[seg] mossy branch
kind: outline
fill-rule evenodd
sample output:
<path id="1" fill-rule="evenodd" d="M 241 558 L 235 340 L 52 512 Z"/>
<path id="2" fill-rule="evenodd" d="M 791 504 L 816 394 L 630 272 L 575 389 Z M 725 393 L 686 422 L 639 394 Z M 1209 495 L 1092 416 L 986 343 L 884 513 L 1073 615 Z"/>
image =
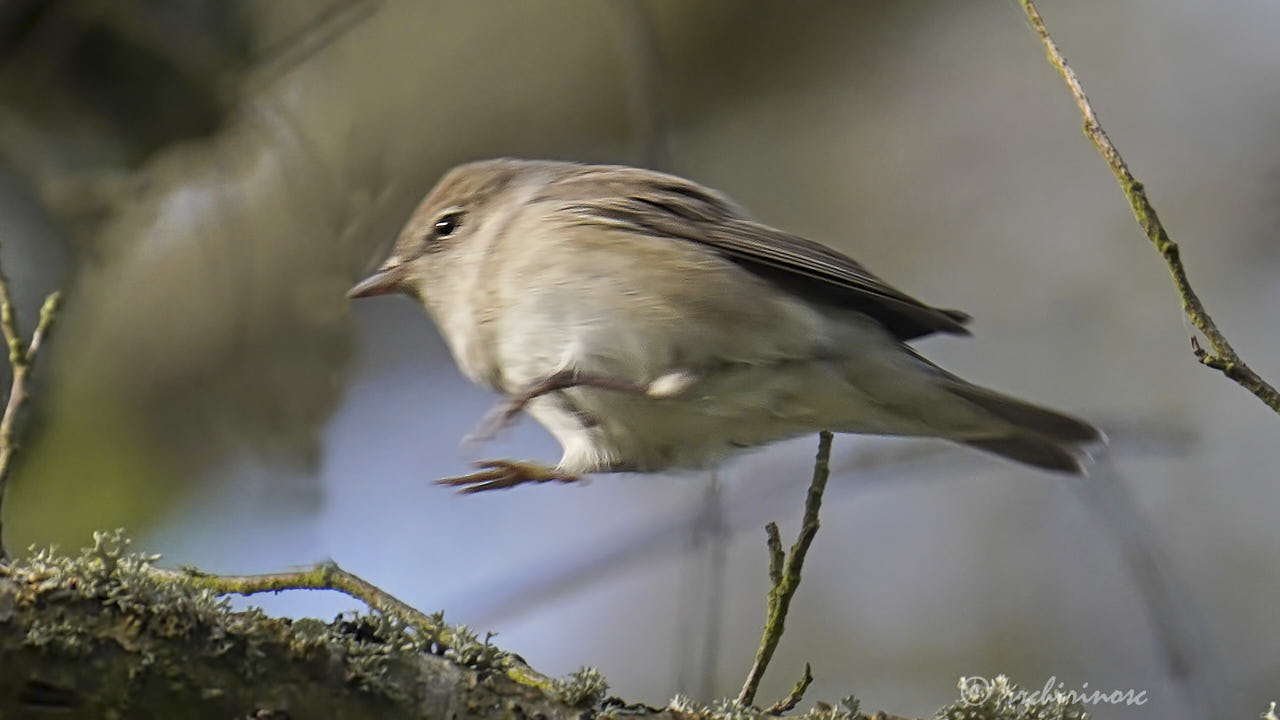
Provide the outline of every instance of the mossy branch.
<path id="1" fill-rule="evenodd" d="M 452 628 L 444 623 L 442 613 L 423 613 L 369 582 L 331 562 L 325 562 L 304 570 L 256 575 L 213 575 L 189 568 L 179 571 L 153 570 L 158 574 L 188 583 L 193 587 L 221 595 L 235 594 L 245 596 L 269 592 L 276 593 L 289 590 L 327 590 L 339 592 L 361 601 L 372 611 L 394 619 L 411 629 L 420 637 L 429 638 L 434 647 L 459 653 L 473 664 L 482 663 L 502 668 L 503 672 L 516 682 L 548 691 L 555 687 L 555 680 L 536 671 L 514 656 L 502 653 L 492 646 L 487 636 L 481 645 L 476 645 L 476 634 L 464 626 Z"/>
<path id="2" fill-rule="evenodd" d="M 159 557 L 128 552 L 128 540 L 118 533 L 95 533 L 94 545 L 73 558 L 42 550 L 0 568 L 0 718 L 53 714 L 63 717 L 164 717 L 489 718 L 544 717 L 550 720 L 574 720 L 588 707 L 602 702 L 607 686 L 595 671 L 584 671 L 567 680 L 552 680 L 532 672 L 510 672 L 526 666 L 462 626 L 446 626 L 441 615 L 422 615 L 364 581 L 331 565 L 292 575 L 219 578 L 189 571 L 162 570 L 152 564 Z M 222 595 L 228 592 L 262 592 L 294 587 L 334 589 L 351 593 L 387 610 L 368 614 L 346 614 L 333 621 L 272 619 L 257 610 L 234 612 Z"/>
<path id="3" fill-rule="evenodd" d="M 1019 0 L 1031 24 L 1045 49 L 1049 61 L 1064 79 L 1084 120 L 1083 132 L 1097 148 L 1121 186 L 1139 225 L 1164 259 L 1181 300 L 1184 314 L 1208 342 L 1209 350 L 1204 349 L 1195 335 L 1190 338 L 1193 354 L 1203 365 L 1215 369 L 1257 397 L 1274 411 L 1280 414 L 1280 392 L 1245 364 L 1211 317 L 1189 282 L 1178 245 L 1170 238 L 1145 192 L 1143 184 L 1137 180 L 1101 125 L 1079 80 L 1051 36 L 1033 0 Z"/>
<path id="4" fill-rule="evenodd" d="M 7 278 L 0 268 L 0 330 L 3 334 L 12 373 L 11 389 L 0 422 L 0 517 L 2 517 L 3 503 L 10 473 L 18 447 L 21 430 L 22 413 L 28 401 L 30 376 L 35 361 L 55 320 L 60 304 L 61 294 L 55 292 L 46 297 L 40 312 L 38 323 L 29 342 L 24 341 L 17 324 L 16 311 Z M 0 519 L 0 561 L 6 561 L 9 557 L 3 542 L 3 525 Z"/>
<path id="5" fill-rule="evenodd" d="M 784 555 L 777 525 L 771 522 L 766 525 L 770 562 L 769 571 L 771 586 L 768 596 L 766 622 L 754 662 L 736 701 L 740 707 L 752 707 L 759 685 L 784 632 L 786 615 L 801 580 L 801 573 L 806 555 L 819 527 L 819 512 L 830 470 L 829 465 L 832 437 L 831 432 L 823 431 L 820 435 L 811 483 L 808 491 L 800 533 L 788 556 Z M 809 668 L 806 664 L 805 673 L 790 696 L 769 709 L 783 708 L 780 713 L 798 704 L 804 691 L 812 680 Z"/>
<path id="6" fill-rule="evenodd" d="M 512 675 L 525 664 L 462 627 L 446 627 L 439 614 L 423 615 L 410 609 L 417 624 L 396 611 L 402 604 L 358 578 L 327 564 L 296 574 L 219 578 L 190 571 L 156 569 L 156 556 L 129 552 L 129 542 L 119 531 L 95 534 L 93 546 L 72 557 L 44 550 L 0 567 L 0 717 L 129 718 L 423 718 L 433 720 L 605 720 L 624 716 L 633 720 L 767 720 L 794 707 L 807 684 L 808 674 L 786 700 L 762 712 L 727 699 L 707 706 L 679 696 L 664 707 L 649 707 L 606 697 L 607 682 L 589 667 L 562 679 L 531 683 Z M 233 611 L 221 592 L 268 592 L 295 587 L 337 589 L 391 609 L 370 614 L 347 613 L 332 621 L 269 618 L 259 610 Z M 975 698 L 963 693 L 957 702 L 939 711 L 937 717 L 977 720 L 1070 720 L 1080 707 L 1059 696 L 1030 703 L 1020 698 L 1015 687 L 998 678 L 989 692 Z M 845 697 L 838 707 L 819 702 L 796 720 L 878 720 L 896 716 L 860 713 L 857 701 Z"/>
<path id="7" fill-rule="evenodd" d="M 209 590 L 219 595 L 234 594 L 246 596 L 268 592 L 277 593 L 288 590 L 333 590 L 362 601 L 372 610 L 386 614 L 401 616 L 412 624 L 427 626 L 435 624 L 432 617 L 419 611 L 361 578 L 340 568 L 336 563 L 326 561 L 306 570 L 252 575 L 213 575 L 193 569 L 171 572 L 175 576 L 181 575 L 195 587 Z"/>

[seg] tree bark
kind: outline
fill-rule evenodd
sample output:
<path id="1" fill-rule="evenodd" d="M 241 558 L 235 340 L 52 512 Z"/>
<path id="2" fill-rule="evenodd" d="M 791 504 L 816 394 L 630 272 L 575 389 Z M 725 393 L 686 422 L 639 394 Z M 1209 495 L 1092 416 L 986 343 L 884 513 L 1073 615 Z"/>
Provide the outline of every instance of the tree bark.
<path id="1" fill-rule="evenodd" d="M 368 614 L 348 614 L 329 622 L 268 617 L 259 610 L 235 611 L 200 572 L 156 569 L 156 557 L 128 552 L 128 540 L 120 532 L 95 534 L 94 545 L 73 558 L 45 551 L 0 566 L 0 718 L 103 718 L 136 720 L 283 719 L 590 720 L 625 717 L 649 720 L 766 720 L 782 713 L 723 700 L 706 707 L 681 696 L 662 709 L 606 698 L 607 686 L 598 672 L 586 668 L 564 680 L 549 679 L 462 627 L 446 627 L 439 615 L 408 616 L 392 608 Z M 968 684 L 961 700 L 938 711 L 937 718 L 1072 720 L 1085 717 L 1080 705 L 1057 697 L 1029 703 L 1002 677 L 980 687 Z M 807 720 L 886 720 L 894 715 L 860 713 L 855 700 L 847 697 L 838 707 L 819 702 L 799 719 Z M 974 698 L 974 686 L 986 692 Z"/>
<path id="2" fill-rule="evenodd" d="M 59 558 L 48 553 L 0 567 L 0 718 L 101 718 L 158 719 L 303 718 L 576 719 L 602 699 L 604 687 L 596 675 L 552 682 L 533 672 L 512 672 L 516 661 L 470 635 L 451 647 L 382 615 L 344 616 L 332 622 L 271 618 L 258 611 L 233 612 L 224 598 L 151 566 L 149 557 L 125 554 L 108 536 L 78 558 Z"/>

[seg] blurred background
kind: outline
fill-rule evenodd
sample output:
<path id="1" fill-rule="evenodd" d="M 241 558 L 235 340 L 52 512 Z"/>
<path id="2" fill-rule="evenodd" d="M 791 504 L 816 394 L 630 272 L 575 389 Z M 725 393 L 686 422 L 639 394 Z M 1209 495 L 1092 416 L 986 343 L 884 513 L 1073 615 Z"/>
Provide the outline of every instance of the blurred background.
<path id="1" fill-rule="evenodd" d="M 126 526 L 139 547 L 212 572 L 265 572 L 331 558 L 416 606 L 500 634 L 498 642 L 549 674 L 598 665 L 625 699 L 660 705 L 678 691 L 705 701 L 736 693 L 757 644 L 767 585 L 763 524 L 773 518 L 794 538 L 817 440 L 803 439 L 739 458 L 716 476 L 602 476 L 583 487 L 536 487 L 465 498 L 430 484 L 480 457 L 558 458 L 557 445 L 530 419 L 483 449 L 459 445 L 497 398 L 463 381 L 426 316 L 404 297 L 347 302 L 344 289 L 377 263 L 410 210 L 444 170 L 461 161 L 507 155 L 645 164 L 727 191 L 763 221 L 834 245 L 923 300 L 972 312 L 974 337 L 922 340 L 922 352 L 966 378 L 1093 419 L 1112 435 L 1112 451 L 1087 482 L 1054 477 L 944 445 L 838 436 L 824 522 L 761 700 L 783 695 L 810 660 L 816 700 L 856 693 L 865 708 L 924 715 L 954 698 L 958 676 L 1008 673 L 1025 686 L 1147 691 L 1144 707 L 1097 708 L 1099 717 L 1257 716 L 1280 690 L 1278 418 L 1252 396 L 1195 362 L 1167 271 L 1139 230 L 1016 2 L 560 0 L 531 3 L 389 0 L 5 0 L 0 3 L 0 246 L 28 333 L 43 294 L 64 287 L 68 300 L 42 368 L 28 441 L 4 508 L 8 546 L 87 544 L 91 530 Z M 1280 380 L 1280 45 L 1274 42 L 1280 4 L 1242 0 L 1043 0 L 1042 13 L 1182 250 L 1193 282 L 1224 330 L 1259 374 Z M 277 614 L 328 616 L 357 605 L 338 595 L 294 593 L 252 600 Z"/>

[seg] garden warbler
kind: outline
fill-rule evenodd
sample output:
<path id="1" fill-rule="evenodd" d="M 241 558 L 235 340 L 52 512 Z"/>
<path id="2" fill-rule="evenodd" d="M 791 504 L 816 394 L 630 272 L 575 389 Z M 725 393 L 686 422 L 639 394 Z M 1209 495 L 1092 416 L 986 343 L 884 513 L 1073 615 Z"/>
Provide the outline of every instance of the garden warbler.
<path id="1" fill-rule="evenodd" d="M 414 211 L 384 265 L 349 291 L 352 298 L 399 292 L 416 298 L 434 320 L 460 369 L 470 379 L 508 397 L 486 426 L 489 433 L 526 408 L 560 442 L 564 454 L 556 467 L 509 460 L 483 462 L 475 474 L 439 481 L 472 492 L 531 482 L 572 481 L 584 473 L 657 471 L 711 467 L 736 451 L 818 431 L 943 438 L 1047 470 L 1081 473 L 1086 446 L 1102 439 L 1097 429 L 1085 422 L 969 383 L 922 358 L 905 342 L 933 333 L 965 334 L 966 313 L 929 306 L 894 288 L 842 253 L 753 220 L 726 196 L 681 177 L 633 167 L 500 159 L 462 165 L 448 172 Z"/>

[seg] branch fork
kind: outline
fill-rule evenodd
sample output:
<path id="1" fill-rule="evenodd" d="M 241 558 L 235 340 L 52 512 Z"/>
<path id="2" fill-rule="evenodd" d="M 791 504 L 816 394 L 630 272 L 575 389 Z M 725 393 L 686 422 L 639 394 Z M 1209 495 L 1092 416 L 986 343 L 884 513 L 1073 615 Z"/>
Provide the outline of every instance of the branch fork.
<path id="1" fill-rule="evenodd" d="M 61 293 L 54 292 L 47 296 L 41 308 L 38 322 L 29 342 L 24 341 L 17 324 L 16 313 L 7 278 L 0 270 L 0 331 L 3 335 L 12 372 L 12 381 L 9 394 L 0 422 L 0 510 L 4 509 L 3 502 L 21 431 L 21 414 L 29 399 L 28 385 L 33 366 L 57 315 L 61 300 Z M 3 543 L 3 525 L 0 519 L 0 562 L 8 561 L 9 555 Z"/>

